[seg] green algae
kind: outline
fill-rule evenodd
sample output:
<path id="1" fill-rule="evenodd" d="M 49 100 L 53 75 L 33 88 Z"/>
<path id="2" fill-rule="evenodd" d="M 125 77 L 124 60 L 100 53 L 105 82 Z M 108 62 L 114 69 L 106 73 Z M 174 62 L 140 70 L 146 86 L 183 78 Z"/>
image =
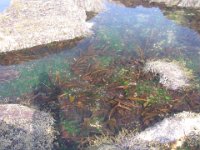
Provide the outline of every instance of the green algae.
<path id="1" fill-rule="evenodd" d="M 55 60 L 42 61 L 36 62 L 32 64 L 22 67 L 19 68 L 15 67 L 18 69 L 16 70 L 20 72 L 20 77 L 17 79 L 10 81 L 8 85 L 8 83 L 5 83 L 1 84 L 2 88 L 2 91 L 0 87 L 0 93 L 2 97 L 13 96 L 20 96 L 26 93 L 30 93 L 31 92 L 39 86 L 37 85 L 44 84 L 47 86 L 51 86 L 49 80 L 49 73 L 53 75 L 51 76 L 55 76 L 56 72 L 62 72 L 61 78 L 65 78 L 70 75 L 69 68 L 69 63 L 66 62 L 66 60 L 64 64 L 63 62 L 64 60 L 55 58 Z M 12 93 L 8 93 L 7 91 L 12 91 Z"/>
<path id="2" fill-rule="evenodd" d="M 112 63 L 113 59 L 111 56 L 100 56 L 102 57 L 98 57 L 97 60 L 98 61 L 99 61 L 102 66 L 106 67 L 110 65 Z"/>
<path id="3" fill-rule="evenodd" d="M 114 28 L 110 30 L 111 29 L 105 28 L 102 27 L 96 34 L 96 36 L 98 40 L 99 44 L 98 44 L 97 44 L 96 48 L 99 49 L 101 49 L 104 44 L 100 44 L 101 43 L 106 43 L 108 44 L 110 49 L 113 49 L 117 51 L 122 51 L 124 46 L 122 42 L 122 39 L 120 37 L 120 31 L 118 29 Z"/>
<path id="4" fill-rule="evenodd" d="M 173 99 L 172 98 L 169 93 L 165 88 L 160 87 L 155 84 L 155 82 L 151 82 L 145 81 L 146 82 L 141 82 L 137 83 L 136 88 L 136 95 L 139 96 L 143 96 L 145 95 L 147 100 L 146 105 L 151 105 L 163 103 L 164 103 L 168 102 Z"/>
<path id="5" fill-rule="evenodd" d="M 64 120 L 61 124 L 63 125 L 65 130 L 66 130 L 68 134 L 75 136 L 76 135 L 80 132 L 80 128 L 78 127 L 78 123 L 76 121 Z"/>

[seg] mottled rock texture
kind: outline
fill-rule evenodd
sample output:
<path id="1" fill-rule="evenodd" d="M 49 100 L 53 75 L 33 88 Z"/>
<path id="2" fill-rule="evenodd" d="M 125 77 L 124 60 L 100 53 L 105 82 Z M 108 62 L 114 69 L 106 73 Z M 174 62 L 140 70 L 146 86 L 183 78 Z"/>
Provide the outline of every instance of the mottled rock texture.
<path id="1" fill-rule="evenodd" d="M 89 25 L 86 21 L 86 11 L 92 11 L 96 12 L 100 11 L 101 7 L 101 0 L 11 0 L 11 4 L 9 8 L 0 15 L 0 52 L 4 52 L 21 49 L 33 47 L 38 45 L 47 44 L 53 42 L 73 39 L 77 37 L 81 37 L 87 35 L 89 32 Z"/>
<path id="2" fill-rule="evenodd" d="M 105 150 L 147 150 L 152 149 L 156 150 L 167 149 L 171 149 L 170 147 L 176 147 L 182 146 L 184 142 L 188 142 L 188 144 L 197 145 L 199 144 L 200 138 L 200 114 L 196 113 L 188 112 L 180 112 L 182 113 L 175 114 L 175 115 L 168 118 L 167 118 L 151 127 L 150 127 L 145 130 L 141 132 L 136 134 L 134 133 L 129 133 L 129 134 L 119 138 L 122 140 L 117 139 L 116 141 L 111 144 L 106 143 L 104 144 L 99 145 L 101 146 L 95 148 L 91 148 L 91 150 L 101 150 L 102 148 Z"/>
<path id="3" fill-rule="evenodd" d="M 148 73 L 149 72 L 156 74 L 154 75 L 159 75 L 160 79 L 160 81 L 159 82 L 167 88 L 170 89 L 175 90 L 182 89 L 189 86 L 190 84 L 190 79 L 192 76 L 187 69 L 182 66 L 181 67 L 178 63 L 165 61 L 166 60 L 157 60 L 155 61 L 148 61 L 145 66 L 144 68 L 144 72 Z"/>
<path id="4" fill-rule="evenodd" d="M 97 13 L 101 11 L 102 10 L 104 6 L 103 5 L 103 0 L 74 0 L 78 6 L 79 6 L 85 10 L 87 12 L 93 12 Z"/>
<path id="5" fill-rule="evenodd" d="M 160 146 L 163 145 L 179 141 L 177 140 L 182 140 L 182 142 L 188 138 L 193 139 L 194 143 L 199 141 L 200 135 L 200 114 L 188 112 L 183 112 L 170 117 L 165 119 L 159 123 L 156 124 L 152 127 L 147 128 L 146 130 L 140 133 L 133 138 L 128 137 L 125 140 L 122 147 L 126 148 L 135 149 L 139 149 L 137 148 L 144 149 L 148 149 L 149 146 L 154 148 L 156 149 L 160 149 Z"/>
<path id="6" fill-rule="evenodd" d="M 54 127 L 53 129 L 54 120 L 51 116 L 50 114 L 32 109 L 25 106 L 23 106 L 16 104 L 7 104 L 3 105 L 0 105 L 0 149 L 3 150 L 49 150 L 53 148 L 54 134 Z"/>

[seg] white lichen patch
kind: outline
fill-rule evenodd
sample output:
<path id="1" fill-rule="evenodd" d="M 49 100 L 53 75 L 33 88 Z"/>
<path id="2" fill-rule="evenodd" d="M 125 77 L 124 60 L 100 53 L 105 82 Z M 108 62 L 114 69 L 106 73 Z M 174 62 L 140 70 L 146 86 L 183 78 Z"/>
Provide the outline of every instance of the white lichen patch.
<path id="1" fill-rule="evenodd" d="M 170 62 L 163 60 L 157 60 L 155 61 L 149 61 L 145 64 L 144 71 L 146 73 L 150 72 L 156 74 L 154 75 L 159 75 L 160 79 L 160 81 L 159 82 L 164 86 L 169 89 L 175 90 L 184 88 L 189 86 L 190 85 L 190 81 L 192 77 L 192 74 L 190 70 L 182 66 L 177 62 L 173 61 L 174 62 Z"/>

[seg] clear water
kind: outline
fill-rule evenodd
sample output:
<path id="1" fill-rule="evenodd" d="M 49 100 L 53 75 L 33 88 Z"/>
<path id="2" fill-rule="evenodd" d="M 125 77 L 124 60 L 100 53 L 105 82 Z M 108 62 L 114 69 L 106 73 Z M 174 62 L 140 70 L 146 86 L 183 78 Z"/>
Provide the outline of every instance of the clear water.
<path id="1" fill-rule="evenodd" d="M 51 71 L 54 73 L 58 71 L 65 75 L 70 74 L 69 68 L 69 64 L 71 64 L 76 56 L 87 48 L 91 43 L 95 48 L 100 50 L 106 46 L 107 50 L 115 50 L 120 56 L 120 52 L 129 52 L 132 56 L 137 55 L 137 49 L 140 48 L 144 50 L 146 57 L 150 59 L 157 58 L 165 58 L 178 60 L 186 63 L 189 68 L 193 69 L 196 76 L 199 72 L 200 56 L 200 36 L 196 31 L 185 26 L 180 25 L 175 22 L 185 20 L 182 18 L 174 21 L 167 18 L 159 8 L 146 8 L 142 6 L 139 6 L 135 8 L 129 8 L 114 4 L 107 3 L 107 10 L 101 13 L 91 20 L 95 25 L 93 31 L 94 31 L 94 35 L 81 41 L 74 47 L 70 49 L 66 48 L 62 52 L 50 55 L 39 59 L 33 60 L 12 66 L 20 73 L 20 77 L 14 80 L 8 81 L 10 82 L 1 83 L 0 88 L 0 96 L 19 96 L 25 93 L 30 92 L 40 83 L 39 79 L 40 75 Z M 1 64 L 5 65 L 8 62 L 12 61 L 13 57 L 17 57 L 17 54 L 13 54 L 12 58 L 1 56 Z M 32 54 L 26 52 L 18 54 L 26 57 Z M 41 55 L 39 51 L 37 55 Z M 3 4 L 6 4 L 5 0 Z"/>
<path id="2" fill-rule="evenodd" d="M 0 3 L 0 12 L 2 12 L 9 6 L 10 2 L 10 0 L 1 0 Z"/>
<path id="3" fill-rule="evenodd" d="M 191 10 L 171 10 L 163 8 L 162 10 L 156 7 L 146 8 L 142 6 L 131 8 L 111 3 L 106 3 L 106 10 L 93 18 L 89 21 L 94 22 L 94 34 L 90 37 L 80 40 L 76 45 L 71 48 L 65 47 L 57 52 L 57 48 L 43 57 L 36 57 L 41 54 L 40 49 L 36 54 L 32 54 L 25 51 L 12 53 L 12 57 L 8 57 L 11 53 L 0 55 L 0 72 L 1 70 L 0 81 L 5 77 L 2 75 L 10 72 L 10 77 L 5 81 L 0 82 L 0 95 L 3 100 L 6 97 L 19 97 L 37 90 L 41 85 L 47 89 L 42 88 L 40 92 L 44 93 L 51 98 L 52 82 L 48 83 L 51 76 L 54 84 L 61 86 L 61 92 L 58 99 L 62 99 L 62 110 L 66 110 L 61 113 L 61 123 L 67 131 L 69 135 L 72 134 L 72 142 L 74 136 L 81 137 L 87 136 L 96 133 L 103 133 L 108 130 L 96 128 L 86 128 L 82 126 L 88 122 L 86 118 L 90 118 L 90 123 L 96 124 L 99 123 L 105 128 L 108 126 L 114 134 L 113 128 L 119 129 L 123 127 L 129 128 L 134 127 L 134 119 L 137 120 L 139 115 L 142 119 L 142 125 L 150 124 L 153 119 L 158 120 L 159 113 L 154 111 L 159 106 L 150 104 L 147 108 L 143 102 L 135 103 L 143 107 L 138 108 L 139 112 L 145 111 L 141 114 L 137 114 L 134 110 L 127 108 L 128 112 L 122 112 L 126 115 L 121 115 L 119 111 L 114 117 L 117 125 L 111 122 L 113 114 L 109 113 L 116 101 L 106 105 L 100 101 L 109 100 L 114 97 L 118 97 L 117 101 L 132 95 L 134 91 L 141 100 L 148 99 L 154 97 L 153 102 L 160 102 L 157 100 L 172 101 L 168 103 L 174 104 L 175 108 L 169 109 L 169 113 L 190 109 L 194 109 L 194 111 L 200 111 L 199 102 L 200 90 L 196 88 L 190 91 L 174 92 L 166 89 L 155 82 L 144 78 L 136 79 L 132 73 L 132 61 L 140 59 L 148 60 L 153 59 L 166 59 L 184 64 L 188 69 L 192 70 L 195 77 L 194 81 L 199 85 L 200 71 L 200 26 L 198 26 L 198 12 Z M 191 105 L 179 103 L 175 105 L 172 100 L 178 100 L 191 101 Z M 113 71 L 110 78 L 105 77 L 104 81 L 99 81 L 100 77 L 111 73 L 107 70 Z M 159 105 L 160 109 L 166 110 L 167 104 Z M 74 109 L 69 109 L 65 103 L 70 103 Z M 151 112 L 152 120 L 146 120 Z M 66 131 L 62 131 L 63 137 L 65 140 Z M 61 84 L 59 80 L 66 81 L 65 85 Z M 93 72 L 87 73 L 87 70 L 93 70 Z M 95 73 L 103 72 L 101 75 Z M 126 86 L 133 84 L 130 88 Z M 105 113 L 99 112 L 101 109 Z M 116 87 L 119 89 L 113 91 Z M 132 106 L 129 102 L 127 105 Z M 44 49 L 48 52 L 48 48 Z M 77 110 L 77 106 L 81 111 Z M 51 94 L 48 94 L 49 90 Z"/>

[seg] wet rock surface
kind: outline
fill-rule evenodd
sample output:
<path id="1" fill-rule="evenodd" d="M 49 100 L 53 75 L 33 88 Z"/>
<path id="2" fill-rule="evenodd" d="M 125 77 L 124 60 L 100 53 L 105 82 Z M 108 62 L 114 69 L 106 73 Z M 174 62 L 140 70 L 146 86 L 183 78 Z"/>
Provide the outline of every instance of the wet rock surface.
<path id="1" fill-rule="evenodd" d="M 6 150 L 20 150 L 37 149 L 44 150 L 51 149 L 53 148 L 54 134 L 53 123 L 54 125 L 54 119 L 47 113 L 35 110 L 35 109 L 28 108 L 28 107 L 16 104 L 6 104 L 4 105 L 0 105 L 0 112 L 1 110 L 0 119 L 0 141 L 1 149 Z"/>
<path id="2" fill-rule="evenodd" d="M 20 0 L 11 0 L 11 6 L 7 10 L 0 15 L 0 52 L 3 52 L 28 48 L 39 45 L 46 44 L 57 41 L 69 40 L 78 37 L 84 36 L 88 34 L 90 25 L 86 21 L 86 11 L 93 11 L 97 12 L 100 11 L 100 0 L 94 1 L 89 0 L 85 1 L 81 1 L 61 0 L 58 1 L 52 0 L 45 1 L 41 0 L 32 1 Z"/>

